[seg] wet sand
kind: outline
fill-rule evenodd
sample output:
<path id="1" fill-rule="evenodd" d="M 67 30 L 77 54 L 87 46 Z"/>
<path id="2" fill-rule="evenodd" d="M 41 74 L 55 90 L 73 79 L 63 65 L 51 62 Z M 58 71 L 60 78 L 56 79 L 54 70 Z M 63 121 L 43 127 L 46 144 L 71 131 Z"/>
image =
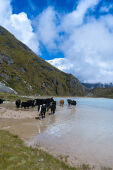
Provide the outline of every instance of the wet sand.
<path id="1" fill-rule="evenodd" d="M 29 140 L 28 139 L 32 138 L 32 137 L 37 135 L 38 133 L 42 133 L 46 127 L 45 128 L 43 121 L 44 123 L 45 119 L 41 120 L 43 119 L 39 120 L 38 120 L 34 118 L 39 116 L 39 112 L 37 111 L 37 107 L 28 109 L 18 109 L 16 108 L 14 103 L 12 102 L 5 102 L 5 103 L 0 105 L 0 129 L 7 130 L 14 134 L 18 135 L 19 137 L 23 139 L 25 143 Z M 50 113 L 47 113 L 47 117 L 48 115 Z"/>
<path id="2" fill-rule="evenodd" d="M 53 155 L 60 158 L 64 157 L 67 162 L 72 165 L 77 166 L 83 164 L 88 164 L 96 169 L 101 169 L 101 167 L 113 168 L 113 127 L 113 114 L 112 107 L 109 109 L 105 109 L 97 107 L 87 106 L 77 103 L 79 104 L 75 107 L 70 107 L 66 106 L 62 107 L 58 106 L 55 115 L 47 115 L 45 119 L 41 120 L 37 120 L 33 117 L 38 114 L 36 108 L 28 110 L 21 109 L 17 111 L 13 104 L 10 105 L 14 107 L 6 107 L 4 106 L 6 110 L 4 111 L 0 108 L 0 115 L 3 115 L 3 112 L 10 113 L 14 112 L 14 113 L 18 114 L 15 119 L 15 116 L 10 118 L 0 118 L 0 129 L 4 129 L 8 130 L 13 133 L 18 135 L 24 140 L 27 145 L 31 145 L 35 147 L 39 147 L 43 148 Z M 22 114 L 25 116 L 17 116 Z"/>

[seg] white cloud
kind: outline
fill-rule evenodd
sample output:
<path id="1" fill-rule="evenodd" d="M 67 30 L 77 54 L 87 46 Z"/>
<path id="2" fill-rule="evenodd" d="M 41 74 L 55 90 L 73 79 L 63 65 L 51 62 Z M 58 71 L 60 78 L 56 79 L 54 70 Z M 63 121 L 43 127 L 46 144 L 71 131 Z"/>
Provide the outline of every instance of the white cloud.
<path id="1" fill-rule="evenodd" d="M 75 27 L 81 25 L 83 22 L 85 13 L 86 13 L 89 8 L 93 8 L 96 4 L 97 6 L 98 0 L 92 0 L 94 1 L 88 0 L 81 0 L 76 9 L 76 10 L 73 11 L 73 12 L 66 15 L 64 15 L 61 25 L 61 26 L 64 32 L 65 31 L 69 33 L 70 30 L 70 32 L 74 30 L 72 29 L 75 29 Z"/>
<path id="2" fill-rule="evenodd" d="M 64 34 L 60 40 L 59 38 L 59 44 L 61 44 L 57 47 L 64 53 L 65 58 L 63 59 L 53 59 L 53 61 L 49 61 L 50 63 L 64 71 L 72 73 L 82 81 L 95 82 L 102 82 L 104 83 L 109 82 L 113 82 L 113 17 L 112 15 L 100 16 L 98 20 L 92 17 L 89 17 L 86 23 L 84 23 L 84 17 L 86 13 L 89 8 L 93 8 L 99 2 L 97 1 L 94 2 L 90 1 L 81 1 L 75 11 L 69 14 L 63 16 L 62 22 L 61 23 L 59 27 L 62 32 L 64 32 Z"/>
<path id="3" fill-rule="evenodd" d="M 56 24 L 56 15 L 57 15 L 53 8 L 51 7 L 48 8 L 41 13 L 39 17 L 38 15 L 37 22 L 38 22 L 37 31 L 38 36 L 41 41 L 46 47 L 47 49 L 48 47 L 48 50 L 54 49 L 56 48 L 56 44 L 55 42 L 58 38 L 58 32 Z"/>
<path id="4" fill-rule="evenodd" d="M 110 16 L 108 16 L 108 20 L 102 17 L 98 21 L 96 20 L 92 20 L 91 22 L 84 25 L 80 27 L 75 29 L 69 37 L 67 41 L 65 40 L 61 47 L 61 49 L 63 52 L 65 56 L 65 58 L 61 60 L 62 59 L 55 59 L 52 61 L 48 61 L 52 64 L 60 69 L 64 71 L 73 73 L 76 76 L 82 81 L 85 80 L 89 82 L 112 82 L 113 80 L 113 33 L 109 32 L 109 28 L 107 27 L 106 28 L 106 21 L 108 22 Z M 110 28 L 113 30 L 113 27 Z M 107 24 L 107 26 L 109 26 L 109 24 Z"/>
<path id="5" fill-rule="evenodd" d="M 0 0 L 0 24 L 3 25 L 8 25 L 9 19 L 10 18 L 9 15 L 10 17 L 12 13 L 12 9 L 10 5 L 11 1 L 12 0 L 7 1 L 9 0 Z"/>
<path id="6" fill-rule="evenodd" d="M 35 52 L 40 53 L 39 50 L 39 43 L 37 37 L 37 36 L 33 31 L 32 27 L 31 22 L 28 18 L 26 13 L 23 12 L 18 14 L 13 14 L 12 11 L 11 4 L 10 6 L 11 0 L 0 0 L 0 25 L 1 25 L 7 29 L 13 34 L 21 41 L 27 45 Z"/>
<path id="7" fill-rule="evenodd" d="M 111 16 L 109 16 L 105 19 L 103 19 L 103 17 L 98 20 L 91 20 L 91 22 L 83 25 L 81 27 L 77 28 L 72 32 L 67 41 L 65 41 L 62 45 L 62 49 L 67 60 L 73 63 L 73 67 L 70 71 L 72 72 L 80 78 L 80 80 L 86 80 L 90 82 L 102 82 L 113 81 L 113 35 L 112 30 L 113 32 L 113 27 L 111 27 L 111 23 L 108 24 L 109 18 L 111 19 Z M 111 29 L 111 30 L 110 32 L 109 29 Z M 112 77 L 111 75 L 112 72 Z"/>
<path id="8" fill-rule="evenodd" d="M 19 39 L 29 46 L 33 51 L 38 52 L 39 52 L 38 45 L 38 41 L 37 37 L 33 31 L 31 24 L 31 22 L 27 17 L 27 16 L 24 12 L 17 14 L 15 14 L 11 15 L 10 21 L 11 21 L 12 28 L 8 28 L 12 30 L 9 30 Z"/>

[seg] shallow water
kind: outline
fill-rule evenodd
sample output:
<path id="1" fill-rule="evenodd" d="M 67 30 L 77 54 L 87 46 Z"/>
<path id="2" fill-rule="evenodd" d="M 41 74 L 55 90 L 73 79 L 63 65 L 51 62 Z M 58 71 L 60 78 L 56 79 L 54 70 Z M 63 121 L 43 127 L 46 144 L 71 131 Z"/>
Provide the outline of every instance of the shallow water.
<path id="1" fill-rule="evenodd" d="M 42 131 L 38 130 L 37 135 L 29 140 L 29 145 L 39 145 L 43 147 L 51 153 L 58 156 L 61 155 L 67 156 L 68 160 L 72 165 L 76 165 L 84 163 L 89 163 L 87 164 L 93 165 L 97 168 L 98 167 L 113 167 L 113 99 L 93 98 L 76 98 L 77 106 L 69 107 L 68 108 L 65 97 L 65 106 L 63 107 L 58 106 L 57 111 L 55 115 L 46 117 L 46 119 L 41 122 L 41 127 L 45 127 Z M 60 98 L 56 98 L 57 102 L 59 103 Z"/>
<path id="2" fill-rule="evenodd" d="M 54 155 L 59 157 L 64 156 L 70 164 L 74 165 L 87 164 L 94 165 L 96 169 L 101 169 L 101 167 L 109 167 L 113 168 L 113 99 L 93 98 L 76 98 L 77 106 L 68 107 L 67 103 L 67 99 L 65 97 L 65 106 L 60 108 L 59 103 L 60 98 L 56 98 L 57 102 L 57 109 L 55 115 L 50 115 L 46 114 L 46 118 L 42 120 L 36 120 L 35 118 L 18 120 L 19 119 L 0 119 L 0 129 L 4 129 L 8 130 L 13 133 L 19 135 L 25 142 L 26 140 L 28 145 L 40 146 Z M 12 111 L 19 110 L 15 107 L 15 103 L 5 103 L 1 105 L 0 104 L 0 108 L 5 108 Z M 22 113 L 35 111 L 37 115 L 37 108 L 31 108 L 29 109 L 19 109 Z"/>

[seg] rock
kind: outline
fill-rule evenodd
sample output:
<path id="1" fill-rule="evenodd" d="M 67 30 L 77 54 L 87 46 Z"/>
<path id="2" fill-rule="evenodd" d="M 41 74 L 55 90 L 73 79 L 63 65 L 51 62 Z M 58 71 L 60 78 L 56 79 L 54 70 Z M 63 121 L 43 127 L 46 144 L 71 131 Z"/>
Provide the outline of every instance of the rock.
<path id="1" fill-rule="evenodd" d="M 40 162 L 44 162 L 44 159 L 42 158 L 38 161 Z"/>
<path id="2" fill-rule="evenodd" d="M 7 80 L 11 79 L 10 78 L 6 73 L 1 73 L 1 77 L 5 78 Z"/>
<path id="3" fill-rule="evenodd" d="M 25 73 L 26 71 L 22 66 L 20 69 L 22 73 Z"/>
<path id="4" fill-rule="evenodd" d="M 0 63 L 1 65 L 4 60 L 8 65 L 10 65 L 14 63 L 14 62 L 12 58 L 8 56 L 1 54 L 0 55 Z"/>
<path id="5" fill-rule="evenodd" d="M 13 88 L 8 87 L 4 84 L 0 82 L 0 92 L 5 93 L 10 93 L 17 94 L 17 92 L 12 89 Z"/>

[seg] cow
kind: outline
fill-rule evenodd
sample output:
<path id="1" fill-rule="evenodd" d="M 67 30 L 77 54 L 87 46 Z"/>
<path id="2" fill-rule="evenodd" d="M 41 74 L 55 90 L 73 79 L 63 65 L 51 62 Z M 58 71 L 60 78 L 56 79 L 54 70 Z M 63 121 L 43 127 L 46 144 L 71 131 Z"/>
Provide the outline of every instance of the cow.
<path id="1" fill-rule="evenodd" d="M 48 112 L 49 110 L 50 109 L 51 109 L 51 113 L 49 114 L 54 114 L 56 109 L 56 101 L 53 101 L 53 103 L 52 101 L 47 109 Z"/>
<path id="2" fill-rule="evenodd" d="M 0 104 L 1 104 L 6 100 L 1 99 L 0 100 Z"/>
<path id="3" fill-rule="evenodd" d="M 50 105 L 50 103 L 54 101 L 54 99 L 52 98 L 47 98 L 45 99 L 35 99 L 34 101 L 34 105 L 37 106 L 38 106 L 38 112 L 40 109 L 40 105 L 46 104 L 47 110 L 47 112 Z"/>
<path id="4" fill-rule="evenodd" d="M 30 106 L 33 107 L 36 105 L 34 103 L 36 102 L 33 100 L 28 100 L 27 102 L 29 106 L 30 108 Z"/>
<path id="5" fill-rule="evenodd" d="M 48 98 L 46 99 L 35 99 L 34 102 L 35 107 L 36 106 L 40 105 L 45 104 L 48 106 L 51 105 L 49 104 L 55 100 L 52 98 Z"/>
<path id="6" fill-rule="evenodd" d="M 24 107 L 24 109 L 29 108 L 29 103 L 27 102 L 21 102 L 21 108 Z"/>
<path id="7" fill-rule="evenodd" d="M 21 102 L 21 108 L 24 107 L 25 108 L 34 107 L 35 105 L 35 101 L 33 100 L 28 100 L 25 102 Z"/>
<path id="8" fill-rule="evenodd" d="M 51 114 L 55 114 L 56 106 L 56 101 L 54 101 L 53 103 L 52 101 L 51 110 Z"/>
<path id="9" fill-rule="evenodd" d="M 74 100 L 68 99 L 67 100 L 69 106 L 72 105 L 76 105 L 78 103 Z"/>
<path id="10" fill-rule="evenodd" d="M 60 100 L 60 106 L 63 106 L 64 104 L 64 100 Z"/>
<path id="11" fill-rule="evenodd" d="M 21 104 L 21 100 L 19 98 L 18 101 L 17 99 L 15 103 L 17 108 L 19 108 Z"/>
<path id="12" fill-rule="evenodd" d="M 42 119 L 45 118 L 46 108 L 46 104 L 43 104 L 41 107 L 41 111 L 39 115 L 39 117 L 40 115 Z"/>
<path id="13" fill-rule="evenodd" d="M 38 113 L 40 109 L 40 106 L 39 104 L 37 110 L 38 108 Z"/>

